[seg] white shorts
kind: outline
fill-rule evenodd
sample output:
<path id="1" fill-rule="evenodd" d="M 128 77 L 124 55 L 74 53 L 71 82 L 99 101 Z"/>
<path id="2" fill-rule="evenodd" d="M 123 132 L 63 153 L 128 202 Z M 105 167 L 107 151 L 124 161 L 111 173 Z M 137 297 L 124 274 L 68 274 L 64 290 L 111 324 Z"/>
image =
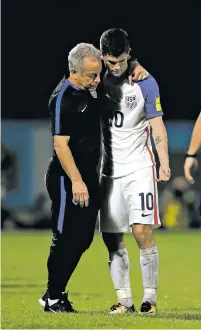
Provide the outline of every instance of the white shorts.
<path id="1" fill-rule="evenodd" d="M 99 228 L 101 232 L 116 233 L 127 232 L 131 232 L 130 226 L 133 224 L 149 224 L 156 228 L 161 225 L 159 217 L 158 206 L 158 195 L 156 177 L 156 170 L 154 165 L 150 167 L 144 168 L 126 176 L 119 178 L 113 178 L 102 176 L 100 181 L 103 199 L 99 217 Z"/>

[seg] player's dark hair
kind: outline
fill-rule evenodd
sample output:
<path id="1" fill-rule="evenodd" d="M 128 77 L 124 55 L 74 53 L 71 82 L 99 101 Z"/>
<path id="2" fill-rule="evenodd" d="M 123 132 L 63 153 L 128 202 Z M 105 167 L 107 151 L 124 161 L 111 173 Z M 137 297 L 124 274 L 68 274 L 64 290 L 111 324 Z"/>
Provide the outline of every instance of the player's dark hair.
<path id="1" fill-rule="evenodd" d="M 102 35 L 100 39 L 100 48 L 102 55 L 108 55 L 112 56 L 117 57 L 124 53 L 129 53 L 130 49 L 130 44 L 127 32 L 119 28 L 111 28 L 113 29 L 106 30 Z"/>

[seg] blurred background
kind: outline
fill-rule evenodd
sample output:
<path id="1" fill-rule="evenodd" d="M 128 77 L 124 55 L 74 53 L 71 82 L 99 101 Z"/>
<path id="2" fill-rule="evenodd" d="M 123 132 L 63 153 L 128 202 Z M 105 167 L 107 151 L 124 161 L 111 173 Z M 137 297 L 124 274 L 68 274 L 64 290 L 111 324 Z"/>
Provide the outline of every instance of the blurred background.
<path id="1" fill-rule="evenodd" d="M 79 42 L 89 42 L 99 47 L 99 39 L 104 30 L 114 27 L 121 27 L 129 33 L 132 46 L 132 54 L 156 79 L 159 85 L 162 105 L 165 114 L 164 119 L 168 134 L 170 158 L 172 173 L 171 181 L 166 185 L 159 184 L 160 211 L 164 228 L 201 228 L 201 220 L 198 212 L 201 189 L 201 160 L 199 154 L 200 169 L 194 185 L 190 185 L 184 180 L 183 165 L 195 121 L 201 109 L 201 37 L 200 20 L 201 4 L 189 0 L 177 6 L 169 1 L 134 1 L 103 3 L 78 1 L 74 4 L 66 0 L 47 1 L 3 0 L 2 5 L 2 92 L 1 161 L 1 197 L 2 229 L 50 229 L 50 205 L 44 182 L 44 176 L 52 151 L 52 143 L 48 115 L 48 98 L 67 70 L 67 58 L 69 50 Z"/>

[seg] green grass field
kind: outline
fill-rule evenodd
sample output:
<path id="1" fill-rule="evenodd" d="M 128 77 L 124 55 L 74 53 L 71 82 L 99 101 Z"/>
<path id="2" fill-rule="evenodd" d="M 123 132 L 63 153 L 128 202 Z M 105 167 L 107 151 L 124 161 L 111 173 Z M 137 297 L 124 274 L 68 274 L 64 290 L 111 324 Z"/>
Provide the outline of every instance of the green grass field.
<path id="1" fill-rule="evenodd" d="M 46 261 L 51 240 L 51 233 L 25 232 L 2 233 L 2 321 L 2 328 L 29 329 L 51 329 L 84 328 L 131 329 L 178 328 L 201 328 L 201 231 L 180 233 L 171 233 L 156 231 L 155 237 L 160 253 L 160 271 L 158 297 L 158 314 L 153 316 L 139 315 L 108 315 L 107 311 L 116 301 L 116 297 L 110 277 L 107 264 L 108 257 L 100 235 L 96 234 L 94 241 L 90 249 L 86 252 L 74 274 L 68 287 L 70 300 L 74 302 L 74 307 L 81 313 L 76 315 L 64 314 L 45 314 L 38 303 L 38 299 L 45 290 L 47 274 L 46 269 Z M 134 301 L 138 309 L 140 305 L 143 293 L 139 261 L 139 252 L 135 242 L 131 236 L 126 236 L 131 265 L 131 279 Z"/>

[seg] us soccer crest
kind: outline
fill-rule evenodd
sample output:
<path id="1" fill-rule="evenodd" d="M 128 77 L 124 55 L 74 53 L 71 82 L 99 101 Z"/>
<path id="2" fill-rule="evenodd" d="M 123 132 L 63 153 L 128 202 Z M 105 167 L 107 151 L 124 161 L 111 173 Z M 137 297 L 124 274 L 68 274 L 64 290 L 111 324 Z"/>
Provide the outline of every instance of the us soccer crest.
<path id="1" fill-rule="evenodd" d="M 132 110 L 137 106 L 136 95 L 132 95 L 134 96 L 125 96 L 125 103 L 127 108 L 131 110 Z"/>

